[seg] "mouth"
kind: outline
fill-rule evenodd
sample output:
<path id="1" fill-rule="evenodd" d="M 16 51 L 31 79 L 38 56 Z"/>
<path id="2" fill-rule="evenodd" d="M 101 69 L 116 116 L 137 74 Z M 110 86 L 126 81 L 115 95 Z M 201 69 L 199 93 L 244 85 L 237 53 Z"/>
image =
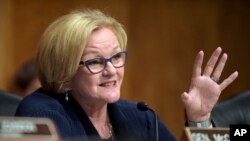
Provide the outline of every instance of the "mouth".
<path id="1" fill-rule="evenodd" d="M 98 85 L 102 87 L 106 87 L 115 86 L 116 85 L 116 81 L 107 81 L 109 82 L 105 82 Z"/>

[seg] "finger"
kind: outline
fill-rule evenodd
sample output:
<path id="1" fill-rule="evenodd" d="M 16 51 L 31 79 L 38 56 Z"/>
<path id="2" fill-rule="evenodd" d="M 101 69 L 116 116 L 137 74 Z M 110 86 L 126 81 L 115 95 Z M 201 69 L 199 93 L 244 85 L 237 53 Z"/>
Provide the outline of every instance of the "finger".
<path id="1" fill-rule="evenodd" d="M 205 77 L 206 76 L 210 76 L 213 71 L 213 70 L 220 55 L 222 51 L 222 50 L 219 46 L 213 53 L 210 58 L 206 65 L 204 72 Z"/>
<path id="2" fill-rule="evenodd" d="M 222 91 L 223 90 L 235 80 L 238 76 L 238 72 L 236 71 L 233 73 L 226 79 L 220 84 L 220 90 Z"/>
<path id="3" fill-rule="evenodd" d="M 202 51 L 200 51 L 197 55 L 195 59 L 193 67 L 193 71 L 192 78 L 194 78 L 201 75 L 201 69 L 204 56 L 204 52 Z"/>
<path id="4" fill-rule="evenodd" d="M 184 92 L 181 96 L 182 101 L 186 104 L 189 102 L 189 96 L 187 92 Z"/>
<path id="5" fill-rule="evenodd" d="M 221 58 L 218 64 L 213 73 L 213 74 L 212 78 L 216 80 L 219 80 L 220 77 L 226 63 L 228 57 L 226 53 L 224 53 Z"/>

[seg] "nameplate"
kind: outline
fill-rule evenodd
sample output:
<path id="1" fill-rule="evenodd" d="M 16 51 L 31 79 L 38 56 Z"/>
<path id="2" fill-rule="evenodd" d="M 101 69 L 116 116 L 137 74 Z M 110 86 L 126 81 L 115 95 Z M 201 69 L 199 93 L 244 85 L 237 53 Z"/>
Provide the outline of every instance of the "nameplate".
<path id="1" fill-rule="evenodd" d="M 184 132 L 185 132 L 184 138 L 181 139 L 184 141 L 230 141 L 230 135 L 229 128 L 200 128 L 190 127 L 186 127 Z"/>
<path id="2" fill-rule="evenodd" d="M 59 135 L 58 137 L 57 131 L 52 121 L 46 118 L 34 118 L 14 117 L 0 117 L 0 140 L 5 139 L 5 140 L 10 139 L 16 140 L 21 139 L 28 140 L 26 139 L 31 139 L 35 141 L 39 140 L 54 141 L 58 141 L 59 139 Z"/>

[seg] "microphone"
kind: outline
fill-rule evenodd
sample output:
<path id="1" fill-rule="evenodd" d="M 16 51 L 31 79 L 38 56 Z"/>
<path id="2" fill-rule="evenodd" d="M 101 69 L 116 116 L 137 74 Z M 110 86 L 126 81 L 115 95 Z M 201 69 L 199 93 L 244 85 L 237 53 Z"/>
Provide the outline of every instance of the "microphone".
<path id="1" fill-rule="evenodd" d="M 149 110 L 153 112 L 154 113 L 155 121 L 155 125 L 156 137 L 156 141 L 159 141 L 159 135 L 158 120 L 157 115 L 155 111 L 149 107 L 149 105 L 145 102 L 138 102 L 137 104 L 137 108 L 142 111 L 148 111 Z"/>

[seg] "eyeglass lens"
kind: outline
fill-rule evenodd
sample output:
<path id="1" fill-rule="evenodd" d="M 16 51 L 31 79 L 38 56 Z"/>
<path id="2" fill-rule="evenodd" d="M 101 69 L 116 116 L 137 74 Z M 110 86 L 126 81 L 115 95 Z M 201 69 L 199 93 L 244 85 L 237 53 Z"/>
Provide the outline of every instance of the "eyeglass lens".
<path id="1" fill-rule="evenodd" d="M 96 58 L 89 60 L 88 60 L 84 62 L 85 66 L 89 69 L 90 72 L 95 73 L 101 72 L 105 67 L 107 62 L 110 61 L 115 68 L 118 68 L 124 66 L 126 61 L 127 53 L 126 51 L 122 51 L 124 52 L 120 52 L 115 54 L 108 59 L 102 58 Z"/>

